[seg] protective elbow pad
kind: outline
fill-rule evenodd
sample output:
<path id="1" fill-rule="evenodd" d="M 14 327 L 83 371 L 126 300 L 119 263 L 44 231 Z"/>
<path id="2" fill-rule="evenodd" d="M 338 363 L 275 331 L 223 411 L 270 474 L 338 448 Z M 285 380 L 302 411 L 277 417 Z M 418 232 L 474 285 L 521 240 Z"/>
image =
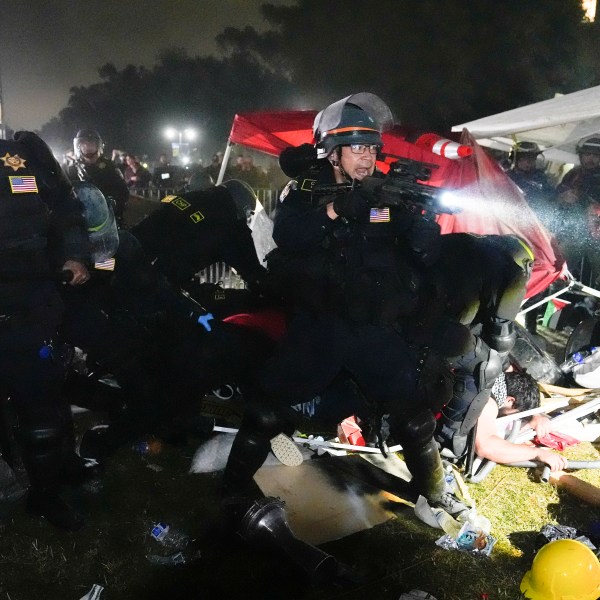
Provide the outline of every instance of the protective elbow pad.
<path id="1" fill-rule="evenodd" d="M 499 354 L 495 350 L 491 349 L 490 350 L 488 359 L 480 364 L 478 368 L 478 391 L 481 392 L 487 390 L 491 390 L 496 379 L 502 372 L 502 360 Z"/>
<path id="2" fill-rule="evenodd" d="M 514 329 L 514 325 L 512 321 L 502 320 L 498 320 L 493 322 L 485 324 L 482 329 L 481 338 L 487 343 L 489 347 L 501 353 L 506 353 L 510 351 L 514 345 L 516 340 L 516 333 Z"/>

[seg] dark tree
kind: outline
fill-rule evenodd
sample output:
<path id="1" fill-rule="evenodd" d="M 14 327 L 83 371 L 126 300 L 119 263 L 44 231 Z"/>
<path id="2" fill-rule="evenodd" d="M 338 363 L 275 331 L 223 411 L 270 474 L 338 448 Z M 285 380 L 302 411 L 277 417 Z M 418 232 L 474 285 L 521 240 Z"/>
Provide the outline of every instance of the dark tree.
<path id="1" fill-rule="evenodd" d="M 41 129 L 42 137 L 57 147 L 69 148 L 76 131 L 81 128 L 90 128 L 98 130 L 109 148 L 119 148 L 137 154 L 148 154 L 153 158 L 169 148 L 162 132 L 167 125 L 178 127 L 192 126 L 202 132 L 198 144 L 204 157 L 224 148 L 234 116 L 238 112 L 271 108 L 283 108 L 288 105 L 291 87 L 288 80 L 263 67 L 256 59 L 234 52 L 228 57 L 191 57 L 183 50 L 174 48 L 162 51 L 155 66 L 151 69 L 129 65 L 119 72 L 111 63 L 99 68 L 101 82 L 87 87 L 72 88 L 68 106 Z"/>
<path id="2" fill-rule="evenodd" d="M 552 97 L 556 93 L 566 93 L 600 84 L 600 26 L 584 22 L 580 0 L 476 0 L 395 0 L 327 2 L 320 0 L 297 0 L 295 5 L 264 4 L 261 10 L 271 29 L 261 34 L 251 27 L 226 29 L 217 37 L 222 56 L 192 57 L 179 48 L 162 50 L 153 68 L 130 65 L 119 71 L 111 63 L 99 68 L 100 82 L 91 86 L 72 88 L 68 106 L 42 129 L 42 136 L 58 147 L 68 148 L 76 131 L 82 127 L 98 129 L 109 146 L 153 157 L 169 149 L 162 132 L 165 126 L 195 126 L 203 133 L 198 145 L 204 158 L 223 148 L 236 112 L 273 109 L 320 108 L 333 100 L 358 91 L 372 91 L 388 101 L 401 123 L 443 131 L 455 124 Z"/>
<path id="3" fill-rule="evenodd" d="M 379 0 L 375 2 L 352 0 L 334 4 L 315 0 L 299 0 L 296 6 L 263 5 L 262 11 L 273 30 L 260 34 L 251 28 L 226 30 L 217 38 L 223 48 L 251 54 L 302 89 L 307 101 L 317 107 L 334 98 L 363 90 L 373 91 L 387 100 L 405 124 L 440 128 L 551 97 L 554 93 L 575 91 L 594 83 L 599 72 L 597 53 L 594 58 L 583 40 L 588 39 L 593 27 L 584 23 L 580 0 L 518 0 L 465 2 L 461 0 Z"/>

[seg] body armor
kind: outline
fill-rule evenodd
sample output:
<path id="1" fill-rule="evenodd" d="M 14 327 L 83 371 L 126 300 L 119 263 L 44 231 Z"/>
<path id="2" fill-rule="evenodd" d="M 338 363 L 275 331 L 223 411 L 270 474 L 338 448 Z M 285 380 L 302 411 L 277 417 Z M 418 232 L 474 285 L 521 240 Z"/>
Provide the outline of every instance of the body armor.
<path id="1" fill-rule="evenodd" d="M 49 218 L 49 209 L 40 196 L 39 190 L 42 184 L 42 172 L 31 155 L 30 150 L 23 144 L 16 141 L 0 140 L 0 271 L 3 275 L 0 285 L 1 292 L 0 309 L 5 310 L 16 304 L 21 304 L 23 294 L 28 286 L 27 282 L 18 279 L 28 274 L 38 275 L 48 273 L 50 268 L 47 257 Z"/>

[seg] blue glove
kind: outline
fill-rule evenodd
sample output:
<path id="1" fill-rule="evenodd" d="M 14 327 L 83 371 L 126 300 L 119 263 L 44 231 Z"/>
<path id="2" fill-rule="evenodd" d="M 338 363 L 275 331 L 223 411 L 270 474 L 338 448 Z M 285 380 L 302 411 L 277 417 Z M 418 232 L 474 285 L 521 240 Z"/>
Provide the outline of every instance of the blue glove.
<path id="1" fill-rule="evenodd" d="M 199 315 L 197 318 L 197 322 L 205 328 L 207 332 L 211 332 L 212 330 L 211 326 L 209 322 L 210 320 L 214 320 L 214 317 L 212 313 L 204 313 L 206 314 Z"/>

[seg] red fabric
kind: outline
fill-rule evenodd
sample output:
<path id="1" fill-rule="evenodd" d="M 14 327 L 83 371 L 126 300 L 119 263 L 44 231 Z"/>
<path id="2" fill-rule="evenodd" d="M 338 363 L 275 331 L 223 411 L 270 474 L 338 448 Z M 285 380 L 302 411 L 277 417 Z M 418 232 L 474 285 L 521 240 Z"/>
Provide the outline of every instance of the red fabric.
<path id="1" fill-rule="evenodd" d="M 225 318 L 222 322 L 230 323 L 251 328 L 260 331 L 274 341 L 279 341 L 287 329 L 287 320 L 284 313 L 278 310 L 264 310 L 253 313 L 242 313 Z"/>
<path id="2" fill-rule="evenodd" d="M 571 302 L 567 300 L 560 300 L 554 297 L 551 301 L 554 306 L 557 310 L 561 310 L 562 309 L 566 306 L 570 304 L 571 304 Z"/>
<path id="3" fill-rule="evenodd" d="M 362 435 L 362 430 L 358 424 L 355 416 L 352 416 L 345 419 L 338 425 L 337 429 L 338 437 L 341 443 L 359 446 L 366 446 L 366 443 Z"/>
<path id="4" fill-rule="evenodd" d="M 566 434 L 557 432 L 551 432 L 542 438 L 536 437 L 534 438 L 534 442 L 539 445 L 545 446 L 562 452 L 566 447 L 576 445 L 580 443 L 580 441 Z"/>
<path id="5" fill-rule="evenodd" d="M 518 188 L 465 129 L 460 139 L 460 143 L 474 148 L 472 155 L 463 159 L 452 160 L 433 153 L 408 141 L 415 138 L 416 129 L 396 125 L 391 131 L 383 133 L 384 147 L 387 157 L 377 165 L 386 173 L 389 169 L 389 164 L 401 157 L 428 163 L 434 166 L 428 185 L 461 191 L 469 202 L 462 212 L 455 215 L 441 215 L 438 219 L 443 233 L 510 234 L 518 236 L 528 243 L 535 256 L 533 272 L 527 287 L 526 298 L 531 297 L 543 291 L 554 281 L 559 278 L 566 267 L 564 260 L 555 249 L 550 235 L 529 207 Z M 312 124 L 317 111 L 276 111 L 239 114 L 235 116 L 230 135 L 230 142 L 243 145 L 276 156 L 286 147 L 313 142 Z"/>
<path id="6" fill-rule="evenodd" d="M 317 111 L 287 111 L 285 112 L 264 112 L 239 114 L 235 115 L 229 139 L 231 143 L 240 144 L 271 155 L 278 156 L 286 147 L 299 145 L 306 142 L 313 142 L 312 125 Z"/>
<path id="7" fill-rule="evenodd" d="M 469 204 L 463 211 L 454 215 L 441 215 L 438 220 L 444 233 L 457 232 L 469 232 L 483 234 L 511 234 L 516 235 L 528 243 L 535 256 L 533 272 L 527 287 L 526 297 L 530 297 L 544 290 L 561 275 L 564 264 L 564 260 L 554 248 L 551 236 L 529 206 L 518 188 L 502 170 L 498 163 L 488 156 L 466 129 L 461 137 L 461 143 L 472 146 L 474 151 L 472 156 L 459 161 L 453 161 L 456 167 L 446 180 L 445 187 L 459 190 L 467 195 Z"/>

